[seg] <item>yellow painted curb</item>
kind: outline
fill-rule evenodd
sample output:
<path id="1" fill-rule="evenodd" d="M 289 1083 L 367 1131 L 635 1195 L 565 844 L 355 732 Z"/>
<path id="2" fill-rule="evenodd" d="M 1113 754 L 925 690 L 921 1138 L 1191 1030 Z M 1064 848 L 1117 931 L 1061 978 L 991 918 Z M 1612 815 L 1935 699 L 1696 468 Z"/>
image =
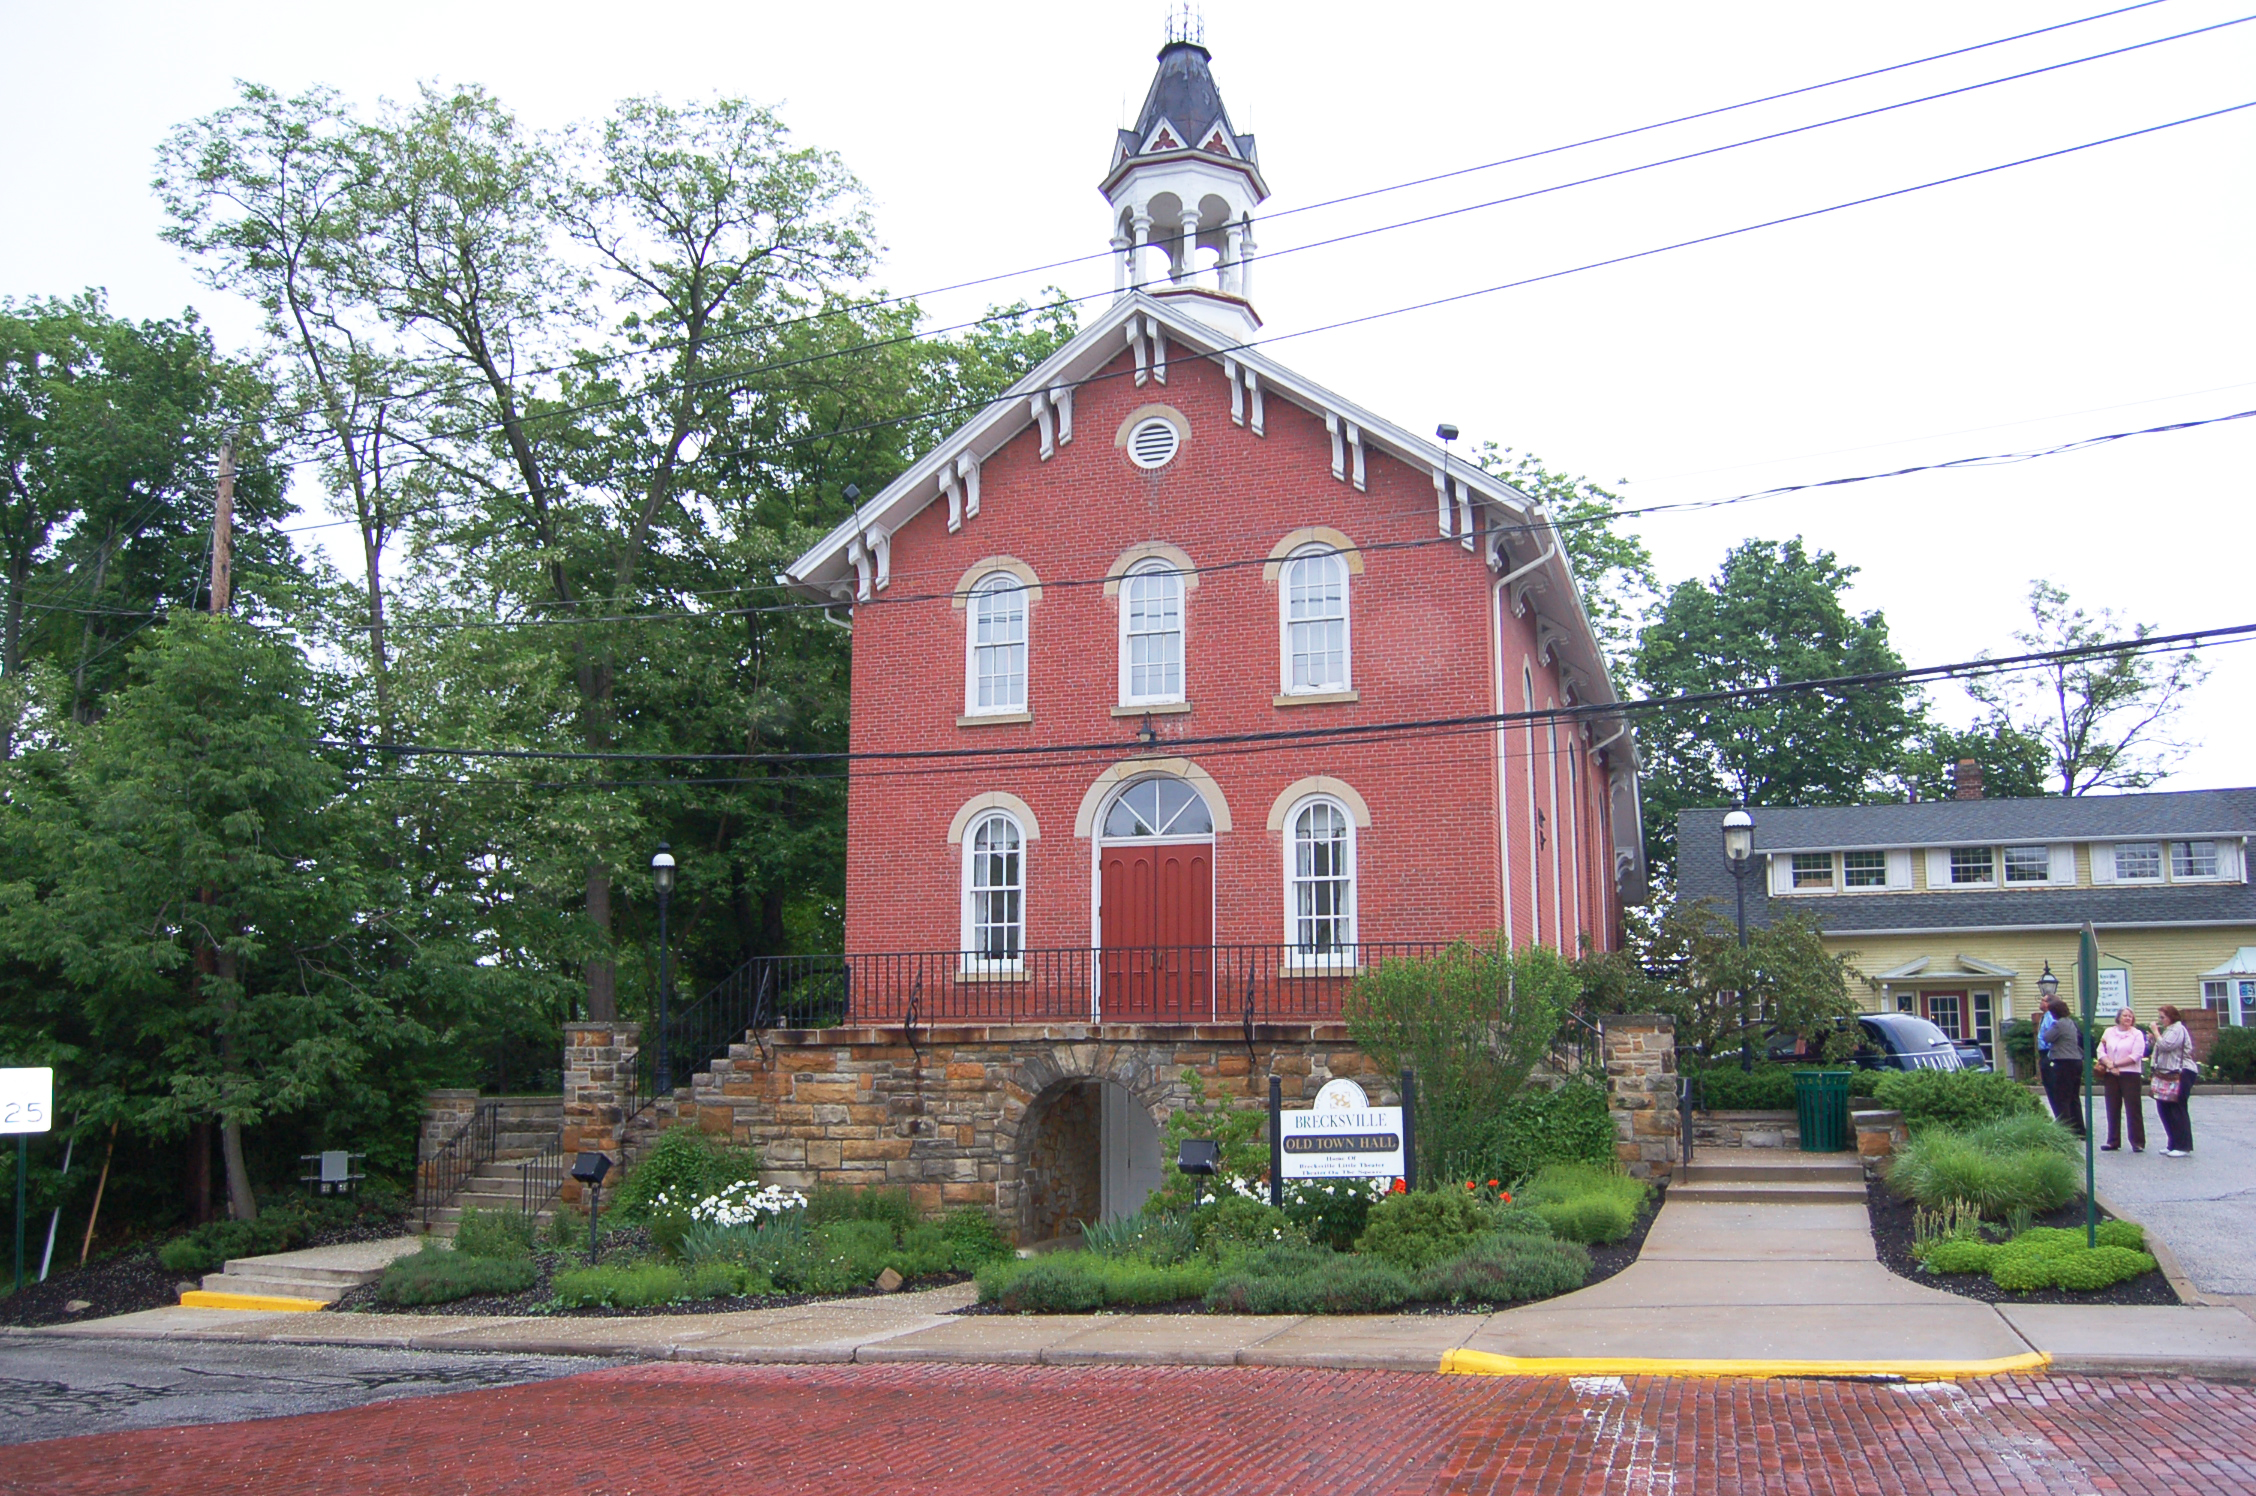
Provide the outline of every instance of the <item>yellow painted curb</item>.
<path id="1" fill-rule="evenodd" d="M 1971 1361 L 1813 1361 L 1615 1357 L 1518 1357 L 1456 1348 L 1443 1354 L 1439 1368 L 1440 1373 L 1467 1375 L 1727 1377 L 1764 1378 L 1803 1377 L 1893 1377 L 1911 1381 L 1931 1381 L 2039 1371 L 2050 1365 L 2050 1355 L 2034 1351 L 2006 1357 Z"/>
<path id="2" fill-rule="evenodd" d="M 181 1293 L 180 1306 L 231 1310 L 280 1312 L 306 1312 L 322 1310 L 328 1306 L 326 1300 L 276 1295 L 242 1294 L 196 1290 Z"/>

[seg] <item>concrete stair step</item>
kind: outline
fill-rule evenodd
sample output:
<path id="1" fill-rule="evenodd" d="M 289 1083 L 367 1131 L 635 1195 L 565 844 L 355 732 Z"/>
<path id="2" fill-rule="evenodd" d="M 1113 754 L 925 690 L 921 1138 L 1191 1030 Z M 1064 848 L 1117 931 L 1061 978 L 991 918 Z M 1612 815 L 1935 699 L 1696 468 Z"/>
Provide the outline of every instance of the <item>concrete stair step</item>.
<path id="1" fill-rule="evenodd" d="M 208 1292 L 317 1300 L 323 1303 L 334 1303 L 352 1284 L 319 1284 L 290 1279 L 220 1273 L 205 1275 L 202 1281 L 203 1289 Z"/>
<path id="2" fill-rule="evenodd" d="M 230 1260 L 222 1273 L 204 1275 L 203 1283 L 206 1290 L 248 1292 L 221 1280 L 256 1279 L 262 1281 L 299 1283 L 311 1296 L 311 1290 L 318 1288 L 344 1289 L 372 1280 L 381 1273 L 349 1269 L 307 1266 L 251 1259 Z"/>
<path id="3" fill-rule="evenodd" d="M 1794 1155 L 1778 1159 L 1745 1160 L 1734 1158 L 1705 1161 L 1696 1152 L 1694 1161 L 1680 1172 L 1682 1180 L 1689 1183 L 1733 1181 L 1782 1182 L 1850 1182 L 1862 1189 L 1863 1169 L 1856 1155 Z"/>
<path id="4" fill-rule="evenodd" d="M 1719 1181 L 1672 1184 L 1667 1195 L 1670 1202 L 1697 1203 L 1769 1204 L 1863 1204 L 1867 1198 L 1863 1183 L 1845 1181 L 1837 1183 L 1786 1181 L 1771 1183 L 1756 1181 Z"/>

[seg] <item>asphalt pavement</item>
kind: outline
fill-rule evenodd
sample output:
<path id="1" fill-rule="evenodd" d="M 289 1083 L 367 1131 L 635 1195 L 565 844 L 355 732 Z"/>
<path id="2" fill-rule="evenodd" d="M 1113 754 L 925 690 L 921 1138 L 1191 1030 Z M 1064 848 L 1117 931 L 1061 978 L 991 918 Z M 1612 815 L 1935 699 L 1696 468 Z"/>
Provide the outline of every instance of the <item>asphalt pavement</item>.
<path id="1" fill-rule="evenodd" d="M 2137 1220 L 2169 1246 L 2193 1284 L 2208 1295 L 2256 1296 L 2256 1196 L 2256 1174 L 2249 1162 L 2256 1154 L 2256 1095 L 2204 1095 L 2197 1085 L 2189 1106 L 2195 1150 L 2186 1158 L 2163 1158 L 2164 1137 L 2150 1097 L 2146 1099 L 2148 1147 L 2143 1154 L 2098 1152 L 2097 1180 L 2099 1195 L 2116 1211 Z M 2098 1124 L 2104 1142 L 2104 1120 Z"/>
<path id="2" fill-rule="evenodd" d="M 219 1423 L 341 1410 L 405 1396 L 524 1385 L 613 1364 L 599 1358 L 433 1352 L 354 1346 L 47 1338 L 0 1341 L 0 1445 L 127 1430 Z"/>

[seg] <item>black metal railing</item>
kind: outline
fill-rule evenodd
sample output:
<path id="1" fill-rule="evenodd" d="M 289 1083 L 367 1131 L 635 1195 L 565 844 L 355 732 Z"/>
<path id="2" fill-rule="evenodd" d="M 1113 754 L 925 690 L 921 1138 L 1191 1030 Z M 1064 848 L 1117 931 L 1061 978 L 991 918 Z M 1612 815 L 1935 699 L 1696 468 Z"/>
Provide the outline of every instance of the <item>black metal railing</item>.
<path id="1" fill-rule="evenodd" d="M 544 1147 L 541 1152 L 522 1161 L 521 1206 L 524 1215 L 529 1219 L 533 1218 L 560 1193 L 565 1172 L 565 1154 L 560 1133 L 558 1138 Z"/>
<path id="2" fill-rule="evenodd" d="M 1311 950 L 1286 944 L 1022 950 L 999 957 L 961 951 L 755 957 L 674 1015 L 669 1025 L 669 1065 L 677 1082 L 766 1030 L 859 1024 L 872 1026 L 1013 1023 L 1231 1024 L 1338 1020 L 1346 988 L 1356 975 L 1386 959 L 1430 957 L 1449 948 L 1449 941 L 1366 942 Z M 649 1105 L 656 1034 L 638 1054 L 628 1116 Z"/>
<path id="3" fill-rule="evenodd" d="M 1546 1063 L 1551 1070 L 1564 1077 L 1589 1075 L 1602 1072 L 1604 1065 L 1602 1020 L 1571 1009 L 1564 1015 L 1547 1048 Z"/>
<path id="4" fill-rule="evenodd" d="M 435 1212 L 452 1201 L 482 1166 L 496 1158 L 501 1132 L 502 1105 L 497 1101 L 478 1101 L 470 1118 L 450 1136 L 439 1144 L 417 1170 L 415 1207 L 427 1231 Z"/>

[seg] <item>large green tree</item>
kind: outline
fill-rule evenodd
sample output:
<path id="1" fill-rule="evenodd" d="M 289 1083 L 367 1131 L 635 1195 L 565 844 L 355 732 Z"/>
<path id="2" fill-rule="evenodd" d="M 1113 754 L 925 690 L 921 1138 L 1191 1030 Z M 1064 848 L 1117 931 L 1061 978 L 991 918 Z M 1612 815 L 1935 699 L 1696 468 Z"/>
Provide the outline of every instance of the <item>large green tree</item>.
<path id="1" fill-rule="evenodd" d="M 1889 672 L 1902 668 L 1880 612 L 1851 613 L 1844 598 L 1856 571 L 1827 551 L 1808 551 L 1799 538 L 1781 543 L 1749 540 L 1732 549 L 1713 578 L 1679 582 L 1640 633 L 1632 663 L 1643 694 L 1656 698 L 1746 692 L 1644 715 L 1637 734 L 1648 772 L 1642 786 L 1649 857 L 1658 869 L 1673 868 L 1675 819 L 1684 808 L 1723 803 L 1811 805 L 1859 803 L 1883 791 L 1922 725 L 1917 699 L 1902 685 L 1883 683 L 1773 691 L 1791 683 Z"/>

